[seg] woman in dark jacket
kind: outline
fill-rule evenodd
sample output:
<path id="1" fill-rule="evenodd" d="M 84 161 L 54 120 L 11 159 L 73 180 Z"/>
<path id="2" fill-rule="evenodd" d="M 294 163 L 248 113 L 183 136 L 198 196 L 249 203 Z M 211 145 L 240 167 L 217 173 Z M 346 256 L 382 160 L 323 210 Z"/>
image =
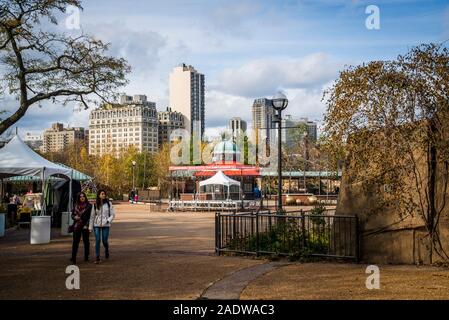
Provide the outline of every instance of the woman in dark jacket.
<path id="1" fill-rule="evenodd" d="M 82 192 L 77 196 L 73 210 L 71 216 L 74 222 L 73 227 L 73 234 L 72 257 L 70 260 L 72 263 L 76 264 L 76 259 L 79 245 L 81 237 L 83 238 L 84 250 L 84 260 L 87 261 L 89 260 L 90 245 L 89 240 L 89 224 L 92 206 L 88 201 L 86 194 Z"/>

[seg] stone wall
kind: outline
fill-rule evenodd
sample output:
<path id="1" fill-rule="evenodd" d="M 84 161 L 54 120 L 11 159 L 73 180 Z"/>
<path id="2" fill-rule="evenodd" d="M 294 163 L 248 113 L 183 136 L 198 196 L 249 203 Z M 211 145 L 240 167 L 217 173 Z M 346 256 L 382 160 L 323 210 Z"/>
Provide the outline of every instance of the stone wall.
<path id="1" fill-rule="evenodd" d="M 389 208 L 379 210 L 373 210 L 377 205 L 380 198 L 384 194 L 382 188 L 372 188 L 367 192 L 362 184 L 351 184 L 350 170 L 346 169 L 343 174 L 336 215 L 355 215 L 359 216 L 360 236 L 360 254 L 361 261 L 368 263 L 389 264 L 429 264 L 428 250 L 429 242 L 423 219 L 417 215 L 401 217 L 396 210 Z M 440 237 L 444 250 L 449 253 L 449 199 L 445 209 L 441 214 L 439 228 Z M 433 262 L 440 260 L 434 253 Z M 441 188 L 442 176 L 437 180 L 440 181 L 439 188 Z M 440 203 L 443 199 L 438 199 Z"/>

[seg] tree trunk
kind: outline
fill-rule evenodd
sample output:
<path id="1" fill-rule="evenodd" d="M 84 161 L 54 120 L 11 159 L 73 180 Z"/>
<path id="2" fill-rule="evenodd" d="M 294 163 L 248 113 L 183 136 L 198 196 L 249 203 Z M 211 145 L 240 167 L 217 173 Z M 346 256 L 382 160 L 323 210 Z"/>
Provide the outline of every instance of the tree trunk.
<path id="1" fill-rule="evenodd" d="M 24 116 L 28 108 L 27 108 L 25 104 L 21 104 L 21 105 L 17 111 L 12 115 L 4 120 L 0 122 L 0 135 L 2 134 Z"/>
<path id="2" fill-rule="evenodd" d="M 437 226 L 435 225 L 435 221 L 437 216 L 436 203 L 436 182 L 437 152 L 436 147 L 433 141 L 433 138 L 436 130 L 436 126 L 433 120 L 430 120 L 428 128 L 428 137 L 429 141 L 428 154 L 427 168 L 428 174 L 428 186 L 429 201 L 427 211 L 428 219 L 428 224 L 427 228 L 429 233 L 430 246 L 429 251 L 429 261 L 432 265 L 432 258 L 434 246 L 434 238 L 436 231 Z"/>

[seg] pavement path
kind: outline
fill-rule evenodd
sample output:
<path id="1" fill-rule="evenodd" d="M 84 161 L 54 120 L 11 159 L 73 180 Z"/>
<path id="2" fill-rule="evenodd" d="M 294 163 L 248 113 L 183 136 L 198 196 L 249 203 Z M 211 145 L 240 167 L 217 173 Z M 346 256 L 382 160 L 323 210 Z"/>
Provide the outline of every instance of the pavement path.
<path id="1" fill-rule="evenodd" d="M 287 265 L 286 263 L 271 262 L 253 266 L 236 271 L 208 287 L 201 296 L 201 299 L 229 299 L 233 300 L 240 299 L 241 293 L 249 283 L 266 273 L 272 271 L 277 268 Z"/>
<path id="2" fill-rule="evenodd" d="M 149 206 L 141 205 L 116 204 L 117 216 L 111 230 L 110 244 L 111 258 L 100 265 L 82 262 L 82 243 L 78 255 L 81 280 L 81 290 L 66 290 L 65 283 L 67 275 L 65 271 L 70 262 L 71 237 L 61 237 L 55 229 L 50 244 L 29 245 L 29 231 L 25 229 L 9 232 L 6 237 L 0 239 L 0 299 L 10 298 L 15 299 L 197 299 L 209 285 L 240 269 L 260 264 L 265 261 L 240 257 L 219 257 L 214 255 L 214 214 L 194 212 L 176 213 L 163 213 L 149 212 Z M 91 253 L 94 248 L 94 237 L 91 235 Z"/>
<path id="3" fill-rule="evenodd" d="M 81 288 L 77 290 L 68 290 L 65 285 L 71 248 L 71 237 L 61 237 L 55 229 L 50 244 L 29 245 L 29 230 L 24 229 L 7 233 L 6 237 L 0 239 L 0 299 L 240 299 L 431 299 L 449 299 L 449 270 L 434 267 L 396 266 L 380 266 L 381 290 L 368 290 L 365 285 L 366 277 L 366 265 L 335 263 L 282 263 L 245 257 L 214 256 L 214 214 L 195 212 L 167 213 L 150 212 L 147 205 L 116 204 L 117 216 L 111 231 L 111 258 L 100 265 L 80 262 Z M 91 236 L 91 250 L 93 250 L 93 236 Z M 79 261 L 83 254 L 79 251 Z"/>

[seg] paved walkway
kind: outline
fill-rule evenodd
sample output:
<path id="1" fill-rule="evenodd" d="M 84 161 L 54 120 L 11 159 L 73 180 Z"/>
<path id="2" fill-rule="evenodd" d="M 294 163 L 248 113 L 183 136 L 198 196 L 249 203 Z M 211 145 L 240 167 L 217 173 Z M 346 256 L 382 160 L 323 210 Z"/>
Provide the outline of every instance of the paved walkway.
<path id="1" fill-rule="evenodd" d="M 449 299 L 449 270 L 430 267 L 398 266 L 380 266 L 381 290 L 368 290 L 365 285 L 366 278 L 365 265 L 334 263 L 276 263 L 254 258 L 214 256 L 214 213 L 150 213 L 146 205 L 116 204 L 118 214 L 111 231 L 111 258 L 100 265 L 80 262 L 81 290 L 66 290 L 66 268 L 70 263 L 71 237 L 61 237 L 55 232 L 49 245 L 30 245 L 28 230 L 24 229 L 8 233 L 6 237 L 0 239 L 0 299 L 216 299 L 411 299 Z M 91 250 L 93 250 L 93 236 L 91 236 Z M 80 250 L 79 261 L 83 257 Z"/>
<path id="2" fill-rule="evenodd" d="M 81 279 L 81 290 L 67 290 L 65 286 L 66 277 L 65 270 L 70 263 L 71 237 L 61 237 L 55 232 L 49 245 L 29 245 L 28 230 L 24 229 L 10 233 L 4 238 L 0 238 L 0 299 L 10 298 L 19 299 L 197 299 L 208 286 L 237 270 L 260 264 L 265 261 L 236 257 L 217 257 L 214 253 L 214 213 L 149 213 L 147 205 L 139 205 L 117 204 L 118 213 L 110 235 L 111 258 L 100 265 L 82 262 L 82 243 L 78 257 Z M 94 238 L 92 234 L 91 239 L 91 251 L 94 251 Z"/>
<path id="3" fill-rule="evenodd" d="M 287 264 L 272 262 L 257 265 L 236 271 L 208 287 L 201 296 L 202 299 L 239 299 L 242 292 L 248 284 L 264 274 Z"/>

